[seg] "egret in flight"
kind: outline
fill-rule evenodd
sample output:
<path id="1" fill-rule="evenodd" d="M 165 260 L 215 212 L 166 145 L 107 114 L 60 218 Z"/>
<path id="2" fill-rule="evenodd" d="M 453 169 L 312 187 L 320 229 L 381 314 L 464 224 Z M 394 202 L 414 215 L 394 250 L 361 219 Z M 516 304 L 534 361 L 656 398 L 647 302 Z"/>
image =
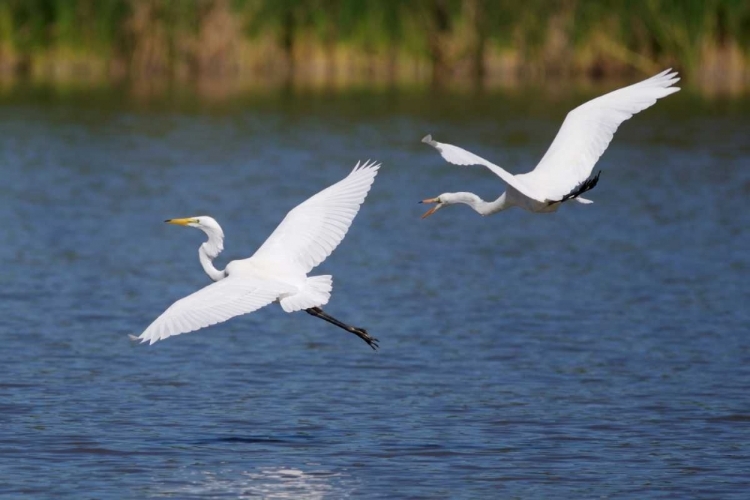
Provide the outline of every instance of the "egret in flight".
<path id="1" fill-rule="evenodd" d="M 591 177 L 593 168 L 608 146 L 620 124 L 637 113 L 653 105 L 658 100 L 681 89 L 671 86 L 679 80 L 676 73 L 669 69 L 644 81 L 616 90 L 587 102 L 569 112 L 553 142 L 535 169 L 525 174 L 513 175 L 502 168 L 470 152 L 456 146 L 435 141 L 429 134 L 422 141 L 436 148 L 445 160 L 455 165 L 484 165 L 507 183 L 507 191 L 494 201 L 489 202 L 470 192 L 447 193 L 419 202 L 436 204 L 421 217 L 428 217 L 445 205 L 466 204 L 483 216 L 490 215 L 514 206 L 533 212 L 555 212 L 564 201 L 573 200 L 583 204 L 589 204 L 593 202 L 579 196 L 597 185 L 599 173 Z"/>
<path id="2" fill-rule="evenodd" d="M 358 336 L 374 349 L 378 349 L 378 340 L 369 335 L 365 329 L 347 325 L 324 312 L 320 307 L 328 303 L 332 288 L 332 275 L 307 276 L 311 270 L 325 260 L 342 241 L 366 197 L 381 165 L 366 161 L 361 167 L 359 161 L 350 174 L 344 179 L 316 194 L 290 211 L 271 235 L 251 257 L 230 262 L 223 271 L 215 268 L 212 262 L 223 249 L 224 234 L 217 221 L 208 216 L 201 216 L 167 220 L 168 223 L 201 229 L 209 239 L 199 247 L 199 257 L 202 267 L 214 283 L 174 303 L 139 336 L 132 339 L 150 343 L 226 321 L 233 317 L 252 312 L 277 300 L 285 312 L 291 312 L 303 310 Z"/>

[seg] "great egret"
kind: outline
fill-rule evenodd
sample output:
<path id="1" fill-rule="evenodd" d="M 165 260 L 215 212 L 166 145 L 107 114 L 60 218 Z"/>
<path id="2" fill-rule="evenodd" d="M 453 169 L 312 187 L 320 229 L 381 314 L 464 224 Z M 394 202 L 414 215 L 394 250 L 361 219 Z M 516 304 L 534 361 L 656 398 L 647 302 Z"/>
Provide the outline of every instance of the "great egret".
<path id="1" fill-rule="evenodd" d="M 672 85 L 680 80 L 676 73 L 668 69 L 644 81 L 616 90 L 587 102 L 570 111 L 549 149 L 534 170 L 525 174 L 513 175 L 500 167 L 478 156 L 459 147 L 434 141 L 429 134 L 422 141 L 436 148 L 445 160 L 455 165 L 484 165 L 508 184 L 506 192 L 494 201 L 488 202 L 470 192 L 444 193 L 435 198 L 425 199 L 419 203 L 436 203 L 421 218 L 428 217 L 445 205 L 466 204 L 484 217 L 514 206 L 533 212 L 555 212 L 563 202 L 573 199 L 582 204 L 589 204 L 593 202 L 579 196 L 592 188 L 598 183 L 599 175 L 589 177 L 596 163 L 608 146 L 620 124 L 637 113 L 653 105 L 657 100 L 680 90 Z"/>
<path id="2" fill-rule="evenodd" d="M 378 340 L 370 336 L 365 329 L 350 326 L 326 314 L 320 307 L 328 302 L 332 288 L 332 275 L 306 276 L 310 271 L 326 259 L 343 239 L 366 197 L 381 165 L 369 161 L 360 166 L 359 162 L 347 177 L 313 196 L 290 211 L 271 235 L 250 258 L 230 262 L 224 270 L 216 269 L 212 262 L 223 249 L 224 232 L 212 217 L 202 216 L 167 220 L 168 223 L 199 228 L 209 237 L 199 248 L 199 257 L 202 267 L 214 283 L 174 303 L 139 336 L 132 339 L 152 343 L 172 336 L 197 330 L 256 310 L 278 300 L 284 311 L 291 312 L 303 310 L 358 336 L 374 349 L 378 349 Z"/>

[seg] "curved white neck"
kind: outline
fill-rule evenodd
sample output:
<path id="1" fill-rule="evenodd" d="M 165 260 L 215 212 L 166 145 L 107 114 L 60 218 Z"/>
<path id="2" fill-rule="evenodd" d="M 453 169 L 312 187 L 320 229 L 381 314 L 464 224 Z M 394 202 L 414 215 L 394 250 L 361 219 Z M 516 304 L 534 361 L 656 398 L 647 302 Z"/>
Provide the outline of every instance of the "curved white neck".
<path id="1" fill-rule="evenodd" d="M 215 268 L 212 262 L 223 250 L 223 232 L 219 229 L 218 231 L 202 228 L 210 238 L 199 247 L 199 260 L 204 270 L 213 281 L 218 281 L 226 277 L 224 270 L 220 270 Z"/>
<path id="2" fill-rule="evenodd" d="M 506 195 L 508 193 L 504 193 L 494 201 L 490 202 L 485 201 L 475 194 L 467 192 L 460 192 L 456 193 L 449 193 L 452 195 L 450 199 L 446 204 L 452 204 L 461 203 L 467 205 L 480 214 L 484 216 L 493 214 L 510 207 L 512 204 L 508 202 Z"/>

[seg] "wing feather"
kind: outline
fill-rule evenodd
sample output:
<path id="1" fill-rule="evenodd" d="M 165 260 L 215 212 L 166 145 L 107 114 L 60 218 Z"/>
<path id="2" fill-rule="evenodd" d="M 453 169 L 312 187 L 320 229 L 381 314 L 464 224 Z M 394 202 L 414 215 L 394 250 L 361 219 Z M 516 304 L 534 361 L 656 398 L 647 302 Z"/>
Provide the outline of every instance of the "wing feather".
<path id="1" fill-rule="evenodd" d="M 438 142 L 432 139 L 432 135 L 427 135 L 421 141 L 432 146 L 439 151 L 442 157 L 450 163 L 461 166 L 474 165 L 482 165 L 486 167 L 498 176 L 505 182 L 526 196 L 533 198 L 538 198 L 532 186 L 500 167 L 468 151 L 453 145 Z"/>
<path id="2" fill-rule="evenodd" d="M 231 275 L 225 279 L 211 284 L 194 293 L 175 302 L 150 325 L 137 339 L 152 344 L 157 341 L 165 339 L 171 336 L 190 332 L 225 321 L 236 316 L 249 313 L 271 303 L 290 288 L 285 284 L 258 279 L 242 275 Z"/>
<path id="3" fill-rule="evenodd" d="M 447 162 L 458 165 L 483 165 L 492 171 L 508 184 L 523 194 L 539 201 L 557 200 L 568 194 L 589 177 L 596 163 L 608 146 L 620 124 L 637 113 L 653 105 L 657 100 L 680 90 L 672 85 L 680 80 L 676 73 L 669 69 L 643 81 L 614 91 L 589 101 L 569 112 L 553 142 L 542 159 L 533 171 L 525 174 L 513 175 L 500 167 L 474 154 L 459 147 L 434 141 L 430 135 L 423 138 L 424 142 L 436 148 Z"/>
<path id="4" fill-rule="evenodd" d="M 637 113 L 653 105 L 657 100 L 681 90 L 671 86 L 680 80 L 675 72 L 668 69 L 644 81 L 616 90 L 587 102 L 569 112 L 553 142 L 535 169 L 531 172 L 516 177 L 530 185 L 539 186 L 544 200 L 557 200 L 569 193 L 590 176 L 596 163 L 608 146 L 620 124 Z"/>
<path id="5" fill-rule="evenodd" d="M 360 166 L 359 162 L 347 177 L 314 195 L 290 211 L 270 236 L 252 257 L 267 260 L 280 260 L 296 263 L 306 274 L 328 257 L 343 239 L 366 197 L 381 165 L 369 161 Z"/>

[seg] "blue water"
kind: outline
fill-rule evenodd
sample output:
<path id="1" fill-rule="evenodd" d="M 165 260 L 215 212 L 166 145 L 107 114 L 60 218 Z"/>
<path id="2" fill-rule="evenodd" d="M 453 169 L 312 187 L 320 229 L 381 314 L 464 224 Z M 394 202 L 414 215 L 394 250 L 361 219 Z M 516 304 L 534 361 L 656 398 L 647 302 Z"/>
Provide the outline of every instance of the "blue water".
<path id="1" fill-rule="evenodd" d="M 750 219 L 750 121 L 746 103 L 703 101 L 682 91 L 626 123 L 599 164 L 603 172 L 590 206 L 570 204 L 551 216 L 509 211 L 484 219 L 465 207 L 448 207 L 424 221 L 417 200 L 466 189 L 493 200 L 504 187 L 488 170 L 450 166 L 419 140 L 425 133 L 464 146 L 518 173 L 532 168 L 551 140 L 567 109 L 589 94 L 554 95 L 547 100 L 514 94 L 433 94 L 405 92 L 275 93 L 216 103 L 177 98 L 145 102 L 116 95 L 2 97 L 0 109 L 0 495 L 45 498 L 747 498 L 750 485 Z M 345 176 L 357 160 L 382 160 L 382 171 L 345 241 L 317 271 L 335 276 L 328 313 L 366 328 L 382 342 L 377 354 L 352 335 L 303 313 L 285 314 L 276 304 L 217 326 L 148 346 L 130 343 L 127 334 L 138 334 L 175 300 L 209 283 L 196 258 L 202 232 L 164 224 L 163 219 L 205 214 L 215 216 L 228 236 L 219 264 L 250 255 L 294 204 Z"/>

